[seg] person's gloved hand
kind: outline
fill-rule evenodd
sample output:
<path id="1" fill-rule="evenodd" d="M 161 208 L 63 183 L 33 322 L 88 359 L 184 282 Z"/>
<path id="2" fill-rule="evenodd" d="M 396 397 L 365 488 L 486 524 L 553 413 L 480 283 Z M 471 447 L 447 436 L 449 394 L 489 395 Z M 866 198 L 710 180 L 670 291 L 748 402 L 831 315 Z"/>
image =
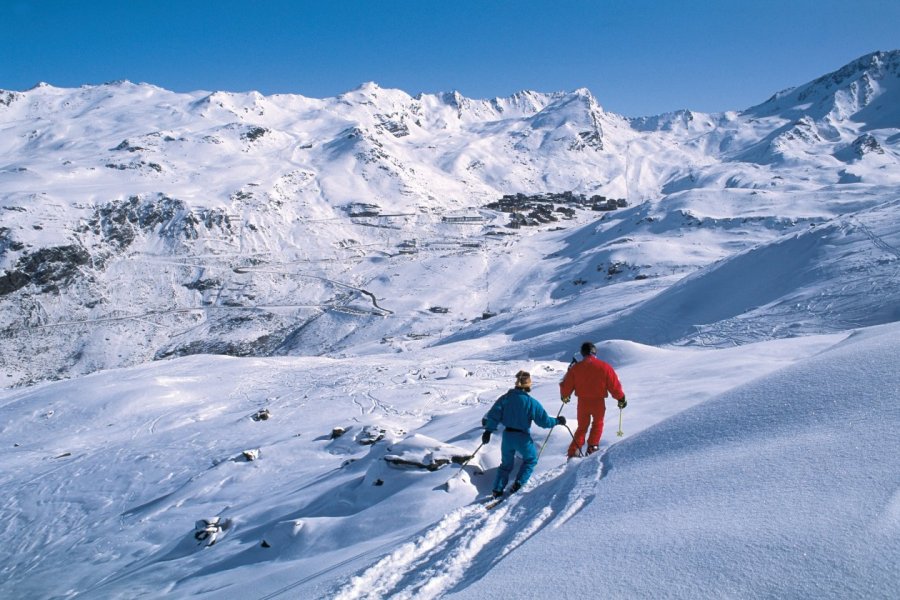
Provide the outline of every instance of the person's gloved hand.
<path id="1" fill-rule="evenodd" d="M 482 435 L 482 443 L 487 445 L 490 441 L 492 432 L 490 431 L 485 430 Z"/>
<path id="2" fill-rule="evenodd" d="M 565 426 L 567 421 L 566 422 L 566 418 L 563 416 L 558 416 L 557 419 L 557 424 Z"/>
<path id="3" fill-rule="evenodd" d="M 618 406 L 620 409 L 624 409 L 627 405 L 627 401 L 624 395 L 622 399 L 618 401 Z"/>
<path id="4" fill-rule="evenodd" d="M 566 404 L 570 401 L 571 397 L 572 396 L 565 396 L 561 398 L 562 403 Z"/>

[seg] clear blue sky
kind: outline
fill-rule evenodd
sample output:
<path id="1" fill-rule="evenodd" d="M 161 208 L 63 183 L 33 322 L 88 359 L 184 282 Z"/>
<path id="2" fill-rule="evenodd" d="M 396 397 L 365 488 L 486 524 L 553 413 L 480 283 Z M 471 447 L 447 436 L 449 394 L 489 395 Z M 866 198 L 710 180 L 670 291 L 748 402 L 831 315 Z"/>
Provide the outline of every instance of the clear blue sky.
<path id="1" fill-rule="evenodd" d="M 683 108 L 709 112 L 748 108 L 785 88 L 803 84 L 872 51 L 900 49 L 900 0 L 319 0 L 0 0 L 0 89 L 25 90 L 41 80 L 63 88 L 123 79 L 154 84 L 175 91 L 213 90 L 294 93 L 317 98 L 333 96 L 368 81 L 410 93 L 452 91 L 474 98 L 494 98 L 526 89 L 547 92 L 588 87 L 606 109 L 629 116 L 650 115 Z"/>

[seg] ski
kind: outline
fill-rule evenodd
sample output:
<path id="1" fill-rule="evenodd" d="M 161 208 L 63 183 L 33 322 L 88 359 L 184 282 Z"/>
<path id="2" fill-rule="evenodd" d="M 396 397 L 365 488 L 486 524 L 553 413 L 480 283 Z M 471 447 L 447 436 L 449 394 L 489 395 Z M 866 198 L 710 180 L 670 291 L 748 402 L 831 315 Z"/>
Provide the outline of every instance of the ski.
<path id="1" fill-rule="evenodd" d="M 480 505 L 486 509 L 492 508 L 498 504 L 508 496 L 508 494 L 503 494 L 505 495 L 499 497 L 495 497 L 491 495 L 485 497 L 477 498 L 474 503 Z"/>
<path id="2" fill-rule="evenodd" d="M 508 495 L 504 495 L 497 498 L 492 498 L 486 503 L 484 505 L 485 510 L 490 510 L 496 507 L 509 497 Z"/>
<path id="3" fill-rule="evenodd" d="M 490 510 L 502 503 L 514 494 L 520 493 L 518 489 L 517 491 L 513 492 L 506 493 L 499 497 L 488 497 L 483 501 L 483 505 L 486 510 Z"/>

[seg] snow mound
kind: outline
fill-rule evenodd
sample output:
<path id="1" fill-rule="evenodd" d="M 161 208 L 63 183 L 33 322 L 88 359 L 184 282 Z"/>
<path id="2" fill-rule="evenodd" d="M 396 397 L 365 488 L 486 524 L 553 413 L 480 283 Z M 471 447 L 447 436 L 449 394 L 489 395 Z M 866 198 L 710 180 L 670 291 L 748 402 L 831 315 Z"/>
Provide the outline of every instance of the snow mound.
<path id="1" fill-rule="evenodd" d="M 649 359 L 661 357 L 667 354 L 667 350 L 654 347 L 626 340 L 609 340 L 596 343 L 597 353 L 597 357 L 607 362 L 617 368 L 623 366 L 639 363 Z"/>
<path id="2" fill-rule="evenodd" d="M 445 379 L 462 379 L 467 377 L 470 375 L 466 369 L 459 367 L 453 367 L 448 370 Z"/>

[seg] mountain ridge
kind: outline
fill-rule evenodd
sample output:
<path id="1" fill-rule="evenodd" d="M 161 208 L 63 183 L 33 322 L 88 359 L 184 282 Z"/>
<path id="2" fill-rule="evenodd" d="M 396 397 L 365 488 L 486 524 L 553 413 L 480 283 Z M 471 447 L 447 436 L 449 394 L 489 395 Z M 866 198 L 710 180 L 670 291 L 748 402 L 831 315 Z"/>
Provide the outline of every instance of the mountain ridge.
<path id="1" fill-rule="evenodd" d="M 481 321 L 481 312 L 515 314 L 526 309 L 511 290 L 518 285 L 533 289 L 534 303 L 572 301 L 580 295 L 602 297 L 627 280 L 627 288 L 661 293 L 679 277 L 801 229 L 884 204 L 900 184 L 900 103 L 891 102 L 900 92 L 900 51 L 868 55 L 746 111 L 707 114 L 687 110 L 634 120 L 606 111 L 586 87 L 566 93 L 519 92 L 504 99 L 472 100 L 454 92 L 413 96 L 369 82 L 334 98 L 219 92 L 178 93 L 127 81 L 70 89 L 41 85 L 25 92 L 0 92 L 0 251 L 0 346 L 10 356 L 38 356 L 38 361 L 8 368 L 7 383 L 14 385 L 193 352 L 339 354 L 363 347 L 370 353 L 490 334 L 504 320 Z M 564 252 L 532 256 L 541 287 L 502 270 L 506 253 L 532 255 L 531 244 L 553 239 Z M 431 307 L 459 311 L 455 319 L 431 317 Z M 668 343 L 689 343 L 696 338 L 689 328 Z M 453 293 L 444 290 L 447 270 L 455 273 Z M 606 330 L 586 323 L 581 335 Z M 425 266 L 407 271 L 410 260 Z"/>

